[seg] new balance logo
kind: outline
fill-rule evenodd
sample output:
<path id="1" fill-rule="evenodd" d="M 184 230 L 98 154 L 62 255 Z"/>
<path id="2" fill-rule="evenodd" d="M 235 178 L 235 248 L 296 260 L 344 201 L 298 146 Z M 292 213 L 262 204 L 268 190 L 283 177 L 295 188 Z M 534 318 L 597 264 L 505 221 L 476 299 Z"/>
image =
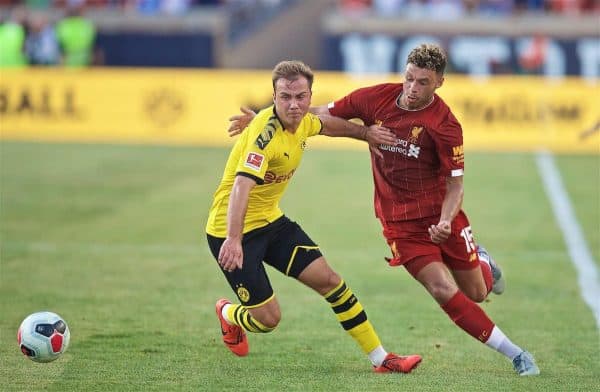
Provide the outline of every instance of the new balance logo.
<path id="1" fill-rule="evenodd" d="M 418 158 L 420 153 L 420 147 L 410 143 L 408 153 L 407 155 L 410 157 Z"/>

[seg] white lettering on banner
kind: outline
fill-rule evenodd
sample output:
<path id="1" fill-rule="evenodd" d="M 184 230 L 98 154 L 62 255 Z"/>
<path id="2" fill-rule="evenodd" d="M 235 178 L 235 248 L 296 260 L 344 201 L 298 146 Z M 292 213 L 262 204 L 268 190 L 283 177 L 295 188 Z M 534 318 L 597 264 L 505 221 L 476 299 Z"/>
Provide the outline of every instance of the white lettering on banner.
<path id="1" fill-rule="evenodd" d="M 384 74 L 391 73 L 393 66 L 393 56 L 396 45 L 393 38 L 379 34 L 365 37 L 357 33 L 352 33 L 344 37 L 340 43 L 340 47 L 344 61 L 344 68 L 349 72 L 353 74 L 359 75 L 371 73 L 378 74 Z"/>
<path id="2" fill-rule="evenodd" d="M 472 75 L 479 76 L 488 76 L 492 74 L 492 64 L 500 64 L 507 63 L 510 59 L 510 47 L 507 39 L 499 37 L 459 37 L 450 43 L 449 50 L 452 55 L 452 61 L 456 67 Z"/>
<path id="3" fill-rule="evenodd" d="M 567 54 L 565 44 L 549 37 L 540 39 L 531 37 L 516 38 L 492 36 L 471 36 L 461 35 L 450 38 L 447 45 L 450 61 L 455 70 L 472 75 L 486 77 L 496 72 L 495 67 L 500 67 L 502 72 L 539 72 L 548 77 L 559 78 L 567 75 Z M 412 49 L 424 41 L 442 45 L 441 39 L 426 35 L 415 36 L 405 39 L 379 34 L 367 34 L 351 33 L 341 37 L 340 44 L 343 71 L 354 75 L 403 73 L 406 59 Z M 573 40 L 577 59 L 578 73 L 589 80 L 600 77 L 600 38 L 581 38 Z M 522 60 L 536 55 L 536 45 L 542 45 L 540 62 L 529 69 Z"/>
<path id="4" fill-rule="evenodd" d="M 589 81 L 593 83 L 597 83 L 597 79 L 600 74 L 600 40 L 596 39 L 583 39 L 578 41 L 576 50 L 581 64 L 581 75 Z"/>
<path id="5" fill-rule="evenodd" d="M 542 64 L 543 74 L 550 77 L 563 77 L 566 73 L 566 56 L 562 48 L 552 39 L 543 39 L 543 55 Z M 515 43 L 517 55 L 519 59 L 520 59 L 528 55 L 527 54 L 535 51 L 535 43 L 536 39 L 532 38 L 519 38 Z"/>

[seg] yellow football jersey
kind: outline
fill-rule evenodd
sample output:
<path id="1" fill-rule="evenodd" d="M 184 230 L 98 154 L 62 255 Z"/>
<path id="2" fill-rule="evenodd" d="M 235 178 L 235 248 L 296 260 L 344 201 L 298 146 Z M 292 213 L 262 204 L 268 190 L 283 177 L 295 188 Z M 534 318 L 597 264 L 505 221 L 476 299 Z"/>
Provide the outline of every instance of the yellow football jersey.
<path id="1" fill-rule="evenodd" d="M 282 216 L 283 212 L 279 209 L 279 202 L 288 184 L 299 165 L 305 148 L 307 138 L 319 134 L 322 128 L 322 123 L 318 117 L 310 113 L 304 117 L 295 133 L 284 130 L 276 114 L 273 105 L 259 112 L 236 142 L 229 156 L 222 179 L 215 193 L 205 231 L 212 236 L 224 238 L 227 233 L 227 213 L 230 195 L 236 175 L 242 175 L 255 179 L 258 184 L 251 190 L 244 225 L 244 233 L 264 226 Z"/>

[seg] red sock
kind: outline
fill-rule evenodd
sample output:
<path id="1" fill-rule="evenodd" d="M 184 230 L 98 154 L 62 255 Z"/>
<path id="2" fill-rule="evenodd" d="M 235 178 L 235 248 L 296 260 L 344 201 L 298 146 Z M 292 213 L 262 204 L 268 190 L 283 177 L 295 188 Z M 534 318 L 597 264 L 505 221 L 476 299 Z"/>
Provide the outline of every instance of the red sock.
<path id="1" fill-rule="evenodd" d="M 454 323 L 470 335 L 484 343 L 488 340 L 494 327 L 494 323 L 490 320 L 482 309 L 475 303 L 468 298 L 459 290 L 447 303 L 441 306 L 443 310 L 447 313 Z"/>
<path id="2" fill-rule="evenodd" d="M 491 267 L 485 262 L 481 261 L 479 262 L 483 277 L 484 280 L 486 285 L 488 294 L 492 290 L 493 280 L 493 276 L 491 271 Z"/>

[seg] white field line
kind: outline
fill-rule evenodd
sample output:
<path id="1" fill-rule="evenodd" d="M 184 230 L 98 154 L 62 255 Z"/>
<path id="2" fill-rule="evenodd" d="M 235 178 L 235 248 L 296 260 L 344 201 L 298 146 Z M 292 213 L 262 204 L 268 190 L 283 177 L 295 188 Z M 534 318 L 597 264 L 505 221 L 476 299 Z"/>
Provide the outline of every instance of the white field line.
<path id="1" fill-rule="evenodd" d="M 551 154 L 547 152 L 538 152 L 536 156 L 536 160 L 546 193 L 551 203 L 556 220 L 562 232 L 571 261 L 577 270 L 579 287 L 582 297 L 593 313 L 600 331 L 600 288 L 598 268 L 594 261 L 590 250 L 587 244 L 581 228 L 574 213 L 570 200 L 562 183 L 561 177 Z"/>

